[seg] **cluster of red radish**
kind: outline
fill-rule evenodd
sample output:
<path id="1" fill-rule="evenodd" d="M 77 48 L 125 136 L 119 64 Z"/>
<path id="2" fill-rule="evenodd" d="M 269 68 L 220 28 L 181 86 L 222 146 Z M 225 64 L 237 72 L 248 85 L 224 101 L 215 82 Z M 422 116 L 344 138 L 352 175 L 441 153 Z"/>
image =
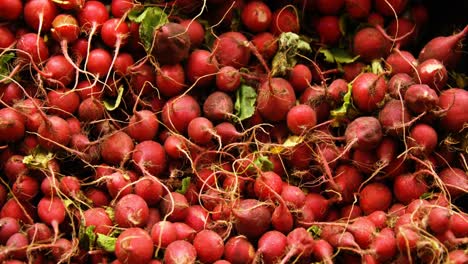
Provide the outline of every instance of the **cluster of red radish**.
<path id="1" fill-rule="evenodd" d="M 0 0 L 0 263 L 155 263 L 235 263 L 468 263 L 468 215 L 463 203 L 468 189 L 468 94 L 465 75 L 455 72 L 463 56 L 463 42 L 468 26 L 421 44 L 417 42 L 431 18 L 424 4 L 413 4 L 406 0 L 176 0 L 172 1 Z"/>

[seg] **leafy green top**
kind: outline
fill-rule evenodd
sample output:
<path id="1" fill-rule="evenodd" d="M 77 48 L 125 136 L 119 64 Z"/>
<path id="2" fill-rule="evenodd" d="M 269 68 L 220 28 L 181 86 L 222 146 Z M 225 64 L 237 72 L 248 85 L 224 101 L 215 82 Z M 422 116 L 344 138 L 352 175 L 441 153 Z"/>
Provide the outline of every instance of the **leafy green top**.
<path id="1" fill-rule="evenodd" d="M 168 16 L 161 8 L 157 7 L 147 7 L 143 9 L 141 7 L 137 7 L 130 11 L 128 18 L 132 21 L 140 24 L 139 31 L 140 40 L 141 40 L 146 50 L 150 52 L 153 43 L 154 31 L 169 22 Z"/>

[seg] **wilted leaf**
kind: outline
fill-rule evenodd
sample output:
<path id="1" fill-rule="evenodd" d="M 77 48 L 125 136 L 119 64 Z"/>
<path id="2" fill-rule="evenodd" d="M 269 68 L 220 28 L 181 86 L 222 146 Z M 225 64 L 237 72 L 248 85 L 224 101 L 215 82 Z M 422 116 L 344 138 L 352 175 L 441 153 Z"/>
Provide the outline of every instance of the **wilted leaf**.
<path id="1" fill-rule="evenodd" d="M 124 87 L 122 86 L 121 85 L 118 89 L 118 94 L 114 102 L 112 102 L 109 100 L 104 100 L 104 102 L 103 102 L 105 107 L 108 111 L 112 111 L 118 108 L 119 104 L 120 105 L 124 90 Z"/>
<path id="2" fill-rule="evenodd" d="M 235 106 L 236 114 L 238 117 L 240 121 L 244 120 L 251 117 L 254 114 L 255 110 L 255 102 L 256 104 L 257 95 L 254 89 L 250 86 L 243 84 L 239 88 L 236 93 L 236 99 Z"/>
<path id="3" fill-rule="evenodd" d="M 181 186 L 180 188 L 175 191 L 179 193 L 181 194 L 185 194 L 188 190 L 189 184 L 190 186 L 191 179 L 190 177 L 186 177 L 182 179 Z"/>
<path id="4" fill-rule="evenodd" d="M 288 70 L 296 65 L 297 62 L 296 55 L 302 53 L 307 53 L 311 51 L 311 48 L 308 42 L 306 41 L 297 34 L 290 32 L 284 32 L 279 36 L 278 43 L 278 50 L 273 59 L 272 64 L 272 70 L 271 72 L 272 76 L 278 76 L 285 75 Z"/>
<path id="5" fill-rule="evenodd" d="M 98 233 L 96 242 L 97 246 L 103 249 L 108 252 L 114 252 L 115 250 L 115 246 L 117 239 L 116 237 L 107 236 L 102 234 Z"/>

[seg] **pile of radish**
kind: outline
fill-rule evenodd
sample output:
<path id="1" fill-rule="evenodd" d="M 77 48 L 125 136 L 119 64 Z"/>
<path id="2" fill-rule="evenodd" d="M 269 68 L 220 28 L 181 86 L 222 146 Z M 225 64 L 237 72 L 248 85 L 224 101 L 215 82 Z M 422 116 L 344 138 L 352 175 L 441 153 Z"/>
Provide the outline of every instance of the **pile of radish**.
<path id="1" fill-rule="evenodd" d="M 0 0 L 0 263 L 111 263 L 115 264 L 262 263 L 468 263 L 468 208 L 464 202 L 468 188 L 468 78 L 465 71 L 467 25 L 455 25 L 443 36 L 430 35 L 431 14 L 423 1 L 395 0 L 207 0 L 142 1 L 124 0 Z"/>

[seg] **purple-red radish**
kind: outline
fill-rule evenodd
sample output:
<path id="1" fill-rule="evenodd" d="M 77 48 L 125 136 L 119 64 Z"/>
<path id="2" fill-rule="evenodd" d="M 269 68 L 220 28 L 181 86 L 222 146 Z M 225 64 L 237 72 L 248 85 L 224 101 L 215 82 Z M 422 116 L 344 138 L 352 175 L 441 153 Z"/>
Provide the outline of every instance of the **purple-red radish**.
<path id="1" fill-rule="evenodd" d="M 257 108 L 261 115 L 265 118 L 271 121 L 280 121 L 285 119 L 289 110 L 293 107 L 296 100 L 296 97 L 293 89 L 290 83 L 284 79 L 280 78 L 273 78 L 263 82 L 258 89 Z"/>
<path id="2" fill-rule="evenodd" d="M 83 212 L 83 222 L 86 227 L 94 226 L 94 232 L 97 234 L 101 234 L 108 235 L 111 231 L 114 224 L 109 215 L 104 208 L 91 208 Z"/>
<path id="3" fill-rule="evenodd" d="M 190 243 L 186 241 L 182 240 L 177 240 L 168 245 L 164 253 L 164 263 L 169 264 L 190 263 L 194 263 L 197 258 L 197 252 L 195 247 Z"/>
<path id="4" fill-rule="evenodd" d="M 396 177 L 394 181 L 393 190 L 394 195 L 396 199 L 400 202 L 404 204 L 408 204 L 412 201 L 419 198 L 423 194 L 428 191 L 428 187 L 426 183 L 421 179 L 414 174 L 409 173 L 405 173 Z"/>
<path id="5" fill-rule="evenodd" d="M 362 111 L 367 112 L 371 112 L 377 109 L 380 102 L 384 99 L 387 89 L 387 85 L 385 79 L 381 76 L 377 75 L 373 73 L 362 73 L 356 78 L 352 84 L 352 95 L 353 101 L 357 108 Z"/>
<path id="6" fill-rule="evenodd" d="M 135 194 L 127 194 L 119 199 L 114 209 L 115 209 L 114 215 L 115 221 L 119 226 L 124 228 L 133 227 L 143 227 L 145 226 L 149 216 L 149 210 L 148 206 L 143 198 Z"/>
<path id="7" fill-rule="evenodd" d="M 452 88 L 442 92 L 439 96 L 439 101 L 438 106 L 444 110 L 445 112 L 440 121 L 442 128 L 451 132 L 457 132 L 461 130 L 468 122 L 468 113 L 465 108 L 468 103 L 468 91 L 458 88 Z"/>
<path id="8" fill-rule="evenodd" d="M 448 73 L 446 67 L 439 60 L 433 59 L 428 59 L 421 63 L 416 67 L 416 70 L 413 75 L 417 83 L 426 84 L 430 87 L 438 91 L 441 91 L 445 89 L 445 86 L 448 80 Z"/>
<path id="9" fill-rule="evenodd" d="M 389 135 L 394 136 L 402 136 L 404 131 L 409 125 L 410 119 L 411 121 L 411 116 L 407 108 L 403 102 L 399 100 L 394 99 L 387 102 L 379 113 L 379 117 L 378 118 L 384 132 Z"/>
<path id="10" fill-rule="evenodd" d="M 359 204 L 364 213 L 368 215 L 377 210 L 386 211 L 390 207 L 392 200 L 392 194 L 390 189 L 385 185 L 381 183 L 375 183 L 371 183 L 367 185 L 361 190 L 359 200 Z"/>
<path id="11" fill-rule="evenodd" d="M 157 74 L 156 79 L 156 84 L 159 92 L 163 95 L 167 97 L 172 97 L 180 94 L 184 91 L 186 87 L 185 82 L 185 73 L 183 67 L 179 64 L 167 64 L 161 66 Z"/>
<path id="12" fill-rule="evenodd" d="M 0 142 L 4 143 L 5 142 L 14 142 L 22 139 L 25 133 L 25 121 L 23 117 L 20 112 L 11 108 L 2 108 L 0 111 Z"/>
<path id="13" fill-rule="evenodd" d="M 439 172 L 438 174 L 440 178 L 444 184 L 447 190 L 452 198 L 457 198 L 465 194 L 468 189 L 468 176 L 466 172 L 459 168 L 453 167 L 448 167 Z"/>
<path id="14" fill-rule="evenodd" d="M 239 234 L 244 235 L 249 238 L 258 238 L 269 229 L 271 221 L 271 214 L 267 206 L 261 202 L 257 200 L 253 199 L 246 199 L 240 201 L 233 209 L 233 214 L 235 218 L 235 228 Z"/>
<path id="15" fill-rule="evenodd" d="M 129 159 L 131 154 L 134 149 L 134 144 L 132 139 L 129 135 L 124 132 L 119 131 L 109 136 L 104 138 L 101 144 L 101 154 L 103 161 L 109 164 L 113 165 L 117 165 Z"/>
<path id="16" fill-rule="evenodd" d="M 127 134 L 134 139 L 139 142 L 147 140 L 151 140 L 155 137 L 157 133 L 159 128 L 159 124 L 157 116 L 152 112 L 148 110 L 141 110 L 134 113 L 134 114 L 130 119 L 128 126 L 126 129 Z"/>
<path id="17" fill-rule="evenodd" d="M 261 32 L 266 31 L 269 27 L 272 20 L 272 13 L 269 6 L 264 3 L 260 1 L 253 1 L 246 4 L 242 10 L 241 15 L 241 21 L 249 31 L 256 33 L 257 32 Z"/>
<path id="18" fill-rule="evenodd" d="M 219 70 L 216 76 L 216 85 L 217 89 L 223 92 L 233 92 L 237 90 L 241 83 L 241 75 L 238 69 L 235 68 L 231 66 L 224 66 L 219 69 Z"/>
<path id="19" fill-rule="evenodd" d="M 408 146 L 414 153 L 418 154 L 423 153 L 427 155 L 433 152 L 436 147 L 438 142 L 438 138 L 437 131 L 431 126 L 424 123 L 419 123 L 414 126 L 411 129 L 407 140 Z"/>
<path id="20" fill-rule="evenodd" d="M 233 116 L 234 107 L 234 103 L 229 95 L 223 92 L 219 91 L 215 91 L 208 96 L 205 101 L 203 105 L 203 112 L 205 117 L 213 121 L 218 121 L 227 120 Z"/>
<path id="21" fill-rule="evenodd" d="M 152 52 L 155 57 L 160 64 L 177 64 L 188 57 L 189 53 L 190 45 L 190 38 L 185 27 L 177 23 L 169 22 L 160 27 L 155 30 L 154 35 L 154 44 Z"/>
<path id="22" fill-rule="evenodd" d="M 256 259 L 259 258 L 266 264 L 270 264 L 277 263 L 286 251 L 287 247 L 287 240 L 286 236 L 282 233 L 278 231 L 272 230 L 273 231 L 268 231 L 259 238 L 258 242 L 258 246 L 256 254 Z"/>
<path id="23" fill-rule="evenodd" d="M 275 35 L 279 35 L 284 32 L 299 33 L 300 29 L 300 22 L 298 16 L 298 12 L 294 6 L 290 5 L 285 7 L 276 9 L 272 15 L 272 20 L 269 31 Z"/>
<path id="24" fill-rule="evenodd" d="M 350 123 L 347 127 L 345 132 L 345 136 L 347 144 L 352 144 L 353 147 L 360 150 L 371 150 L 377 147 L 383 138 L 382 127 L 378 119 L 374 117 L 370 116 L 366 116 L 357 118 Z"/>
<path id="25" fill-rule="evenodd" d="M 203 42 L 204 40 L 205 34 L 205 30 L 201 23 L 199 21 L 190 19 L 187 19 L 180 21 L 179 24 L 185 27 L 188 35 L 190 39 L 190 44 L 192 49 L 198 48 Z"/>
<path id="26" fill-rule="evenodd" d="M 163 216 L 167 216 L 167 220 L 175 222 L 180 221 L 184 221 L 184 220 L 188 213 L 188 209 L 189 205 L 186 197 L 179 193 L 175 192 L 171 192 L 171 193 L 164 195 L 160 203 L 160 210 Z"/>
<path id="27" fill-rule="evenodd" d="M 202 230 L 196 235 L 193 241 L 193 245 L 196 249 L 197 255 L 198 260 L 204 263 L 212 263 L 218 260 L 220 260 L 224 252 L 224 243 L 222 237 L 215 232 L 210 230 Z"/>
<path id="28" fill-rule="evenodd" d="M 228 239 L 225 244 L 224 253 L 224 260 L 225 260 L 232 264 L 239 264 L 250 263 L 254 260 L 255 256 L 255 248 L 247 238 L 243 236 L 235 236 Z"/>
<path id="29" fill-rule="evenodd" d="M 189 124 L 191 120 L 197 117 L 201 116 L 201 111 L 200 106 L 193 96 L 187 95 L 181 95 L 183 96 L 170 98 L 164 106 L 162 112 L 162 121 L 169 129 L 174 130 L 180 133 L 185 133 Z"/>
<path id="30" fill-rule="evenodd" d="M 147 232 L 140 228 L 128 228 L 121 233 L 118 237 L 115 243 L 115 254 L 117 258 L 122 264 L 139 263 L 149 263 L 153 256 L 153 242 L 150 235 Z"/>
<path id="31" fill-rule="evenodd" d="M 366 18 L 369 14 L 371 10 L 372 6 L 372 1 L 370 0 L 345 0 L 345 7 L 346 13 L 348 13 L 351 18 L 356 19 L 361 19 Z"/>
<path id="32" fill-rule="evenodd" d="M 404 96 L 405 104 L 413 113 L 418 114 L 429 111 L 433 109 L 437 106 L 439 99 L 437 94 L 435 90 L 430 88 L 428 85 L 422 84 L 414 84 L 409 87 L 406 91 Z"/>

